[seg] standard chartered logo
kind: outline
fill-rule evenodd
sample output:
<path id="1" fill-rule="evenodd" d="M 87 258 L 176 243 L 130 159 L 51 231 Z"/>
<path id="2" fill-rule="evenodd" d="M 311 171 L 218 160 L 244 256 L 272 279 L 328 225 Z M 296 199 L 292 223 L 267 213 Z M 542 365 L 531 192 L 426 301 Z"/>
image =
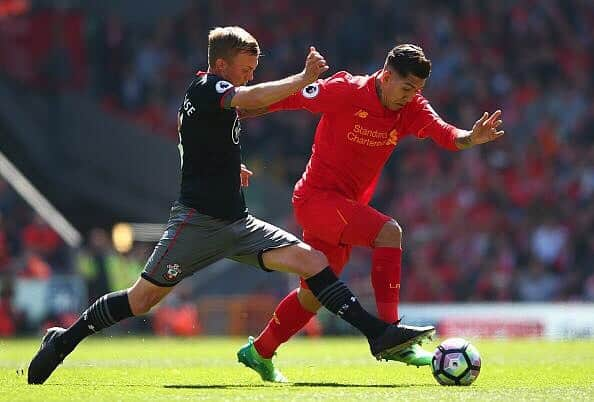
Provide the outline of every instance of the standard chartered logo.
<path id="1" fill-rule="evenodd" d="M 347 133 L 347 139 L 352 142 L 362 145 L 373 147 L 396 145 L 397 143 L 398 132 L 394 129 L 389 132 L 385 131 L 368 129 L 359 124 L 355 124 L 352 130 Z"/>
<path id="2" fill-rule="evenodd" d="M 376 139 L 383 139 L 387 138 L 387 132 L 383 131 L 367 129 L 356 123 L 353 129 L 353 132 L 364 136 L 369 137 Z"/>

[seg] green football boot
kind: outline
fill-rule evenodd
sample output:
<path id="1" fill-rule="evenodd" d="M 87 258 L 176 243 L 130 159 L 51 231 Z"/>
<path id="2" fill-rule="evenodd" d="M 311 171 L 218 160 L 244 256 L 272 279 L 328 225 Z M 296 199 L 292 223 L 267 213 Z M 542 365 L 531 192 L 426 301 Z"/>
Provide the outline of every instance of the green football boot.
<path id="1" fill-rule="evenodd" d="M 426 366 L 431 365 L 433 356 L 433 354 L 424 350 L 421 346 L 417 344 L 413 344 L 413 345 L 401 351 L 392 354 L 388 354 L 383 356 L 385 360 L 391 360 L 400 362 L 404 363 L 408 365 L 421 366 Z"/>
<path id="2" fill-rule="evenodd" d="M 263 381 L 279 383 L 287 383 L 288 381 L 280 371 L 275 368 L 272 359 L 263 358 L 257 351 L 254 345 L 254 337 L 250 336 L 248 339 L 248 343 L 241 347 L 237 353 L 238 361 L 241 363 L 257 372 L 261 377 Z"/>

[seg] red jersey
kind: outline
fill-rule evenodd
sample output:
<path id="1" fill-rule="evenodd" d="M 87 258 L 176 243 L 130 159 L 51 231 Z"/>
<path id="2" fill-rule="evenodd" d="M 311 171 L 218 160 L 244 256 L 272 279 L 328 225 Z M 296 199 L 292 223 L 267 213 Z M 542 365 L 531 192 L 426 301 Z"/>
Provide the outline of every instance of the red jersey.
<path id="1" fill-rule="evenodd" d="M 400 140 L 407 135 L 414 135 L 419 138 L 430 137 L 442 147 L 452 150 L 457 150 L 455 142 L 459 129 L 443 121 L 422 95 L 418 94 L 408 103 L 398 111 L 391 111 L 383 106 L 376 92 L 375 80 L 379 72 L 369 76 L 354 76 L 342 70 L 329 78 L 319 80 L 300 91 L 270 106 L 270 111 L 297 109 L 304 109 L 316 113 L 323 113 L 317 128 L 311 156 L 303 176 L 295 186 L 294 197 L 295 202 L 312 190 L 336 192 L 353 200 L 366 204 L 370 201 L 383 167 Z"/>

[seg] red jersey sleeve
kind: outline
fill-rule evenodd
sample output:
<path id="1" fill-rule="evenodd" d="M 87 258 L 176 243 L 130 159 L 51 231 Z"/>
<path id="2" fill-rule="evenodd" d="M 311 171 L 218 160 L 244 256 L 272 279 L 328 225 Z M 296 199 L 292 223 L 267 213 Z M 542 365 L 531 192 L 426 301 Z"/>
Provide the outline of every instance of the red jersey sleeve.
<path id="1" fill-rule="evenodd" d="M 440 146 L 449 150 L 458 150 L 455 141 L 457 137 L 465 135 L 466 131 L 460 129 L 442 120 L 429 103 L 422 95 L 417 94 L 411 103 L 412 103 L 408 118 L 410 124 L 407 128 L 407 132 L 411 133 L 420 138 L 425 138 L 430 137 Z"/>
<path id="2" fill-rule="evenodd" d="M 269 111 L 304 109 L 314 113 L 334 112 L 339 110 L 350 93 L 352 85 L 350 80 L 352 77 L 349 72 L 341 71 L 326 79 L 320 79 L 297 92 L 278 102 L 273 104 L 268 107 Z"/>

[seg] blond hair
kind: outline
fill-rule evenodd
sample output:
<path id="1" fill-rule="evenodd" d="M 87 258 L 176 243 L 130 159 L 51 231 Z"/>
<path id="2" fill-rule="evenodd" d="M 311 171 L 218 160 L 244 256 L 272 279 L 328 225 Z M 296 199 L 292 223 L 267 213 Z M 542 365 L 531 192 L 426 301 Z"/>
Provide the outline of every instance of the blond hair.
<path id="1" fill-rule="evenodd" d="M 215 62 L 219 57 L 228 61 L 241 52 L 245 52 L 252 55 L 259 56 L 260 52 L 258 43 L 252 35 L 242 28 L 237 26 L 229 26 L 225 27 L 216 27 L 209 32 L 208 41 L 208 63 L 210 67 L 214 67 Z"/>

